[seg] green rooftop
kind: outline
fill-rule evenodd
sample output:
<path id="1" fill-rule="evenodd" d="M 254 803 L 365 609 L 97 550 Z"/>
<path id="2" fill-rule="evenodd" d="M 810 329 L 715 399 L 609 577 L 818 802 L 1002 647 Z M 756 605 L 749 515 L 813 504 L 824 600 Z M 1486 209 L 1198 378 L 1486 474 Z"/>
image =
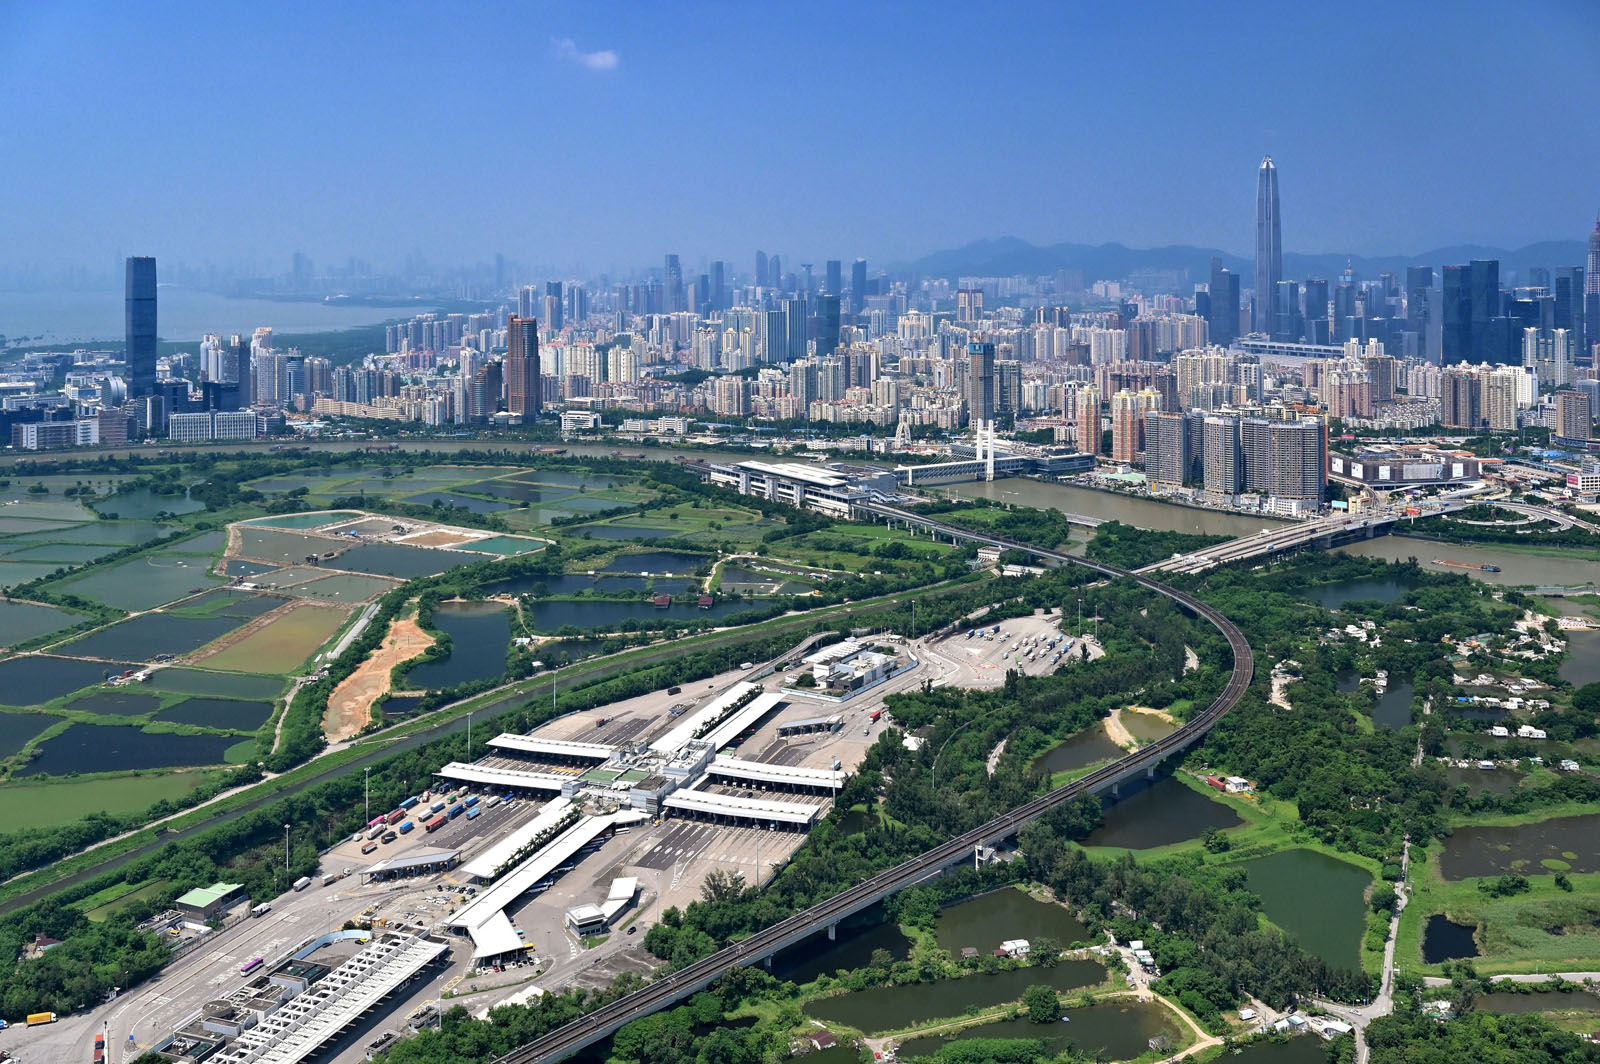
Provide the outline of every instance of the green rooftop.
<path id="1" fill-rule="evenodd" d="M 192 889 L 177 899 L 177 904 L 201 909 L 218 902 L 230 894 L 242 889 L 243 884 L 231 884 L 218 882 L 209 887 Z"/>

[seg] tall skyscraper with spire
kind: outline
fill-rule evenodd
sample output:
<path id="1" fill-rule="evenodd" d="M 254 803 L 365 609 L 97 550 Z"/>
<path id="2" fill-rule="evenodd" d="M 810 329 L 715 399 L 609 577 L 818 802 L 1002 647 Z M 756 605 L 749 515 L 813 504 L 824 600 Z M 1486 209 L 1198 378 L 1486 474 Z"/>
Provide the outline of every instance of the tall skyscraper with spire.
<path id="1" fill-rule="evenodd" d="M 1272 335 L 1273 303 L 1278 284 L 1282 277 L 1281 231 L 1277 172 L 1271 156 L 1262 160 L 1258 174 L 1256 221 L 1256 248 L 1252 326 L 1254 332 Z"/>
<path id="2" fill-rule="evenodd" d="M 1582 334 L 1584 338 L 1583 354 L 1589 358 L 1591 365 L 1596 365 L 1594 358 L 1594 346 L 1600 343 L 1600 216 L 1597 216 L 1595 228 L 1589 238 L 1583 302 Z"/>

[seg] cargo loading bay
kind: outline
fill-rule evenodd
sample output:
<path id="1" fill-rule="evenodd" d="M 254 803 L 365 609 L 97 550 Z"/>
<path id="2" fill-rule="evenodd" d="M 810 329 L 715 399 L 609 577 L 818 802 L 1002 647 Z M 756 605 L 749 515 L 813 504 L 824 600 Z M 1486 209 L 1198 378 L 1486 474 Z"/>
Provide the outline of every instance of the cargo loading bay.
<path id="1" fill-rule="evenodd" d="M 665 908 L 689 904 L 713 868 L 768 880 L 803 841 L 811 824 L 827 813 L 834 791 L 890 722 L 882 714 L 883 696 L 918 685 L 931 671 L 923 648 L 898 645 L 897 671 L 845 701 L 826 701 L 791 688 L 807 665 L 755 679 L 742 670 L 553 720 L 529 734 L 474 738 L 472 762 L 445 765 L 416 803 L 374 840 L 365 831 L 325 850 L 319 875 L 302 889 L 268 899 L 264 915 L 249 916 L 262 899 L 242 899 L 217 914 L 223 925 L 173 961 L 160 975 L 106 1004 L 47 1027 L 5 1032 L 3 1046 L 24 1063 L 90 1058 L 94 1034 L 107 1031 L 108 1059 L 129 1061 L 165 1045 L 168 1060 L 192 1060 L 197 1050 L 221 1061 L 242 1006 L 235 997 L 298 957 L 330 976 L 346 964 L 374 965 L 363 949 L 382 952 L 384 981 L 327 982 L 311 1022 L 278 1032 L 279 1041 L 238 1060 L 361 1062 L 374 1042 L 406 1033 L 457 1003 L 478 1014 L 500 1003 L 571 985 L 602 986 L 623 970 L 647 973 L 656 963 L 642 948 L 643 933 Z M 371 925 L 368 942 L 332 936 L 349 920 Z M 286 1018 L 319 1000 L 308 997 L 291 1011 L 292 998 L 275 1006 Z M 945 680 L 953 666 L 935 663 L 931 676 Z M 240 970 L 259 956 L 264 964 L 249 974 Z M 352 988 L 383 986 L 376 996 Z M 271 1027 L 263 1015 L 255 1038 Z"/>

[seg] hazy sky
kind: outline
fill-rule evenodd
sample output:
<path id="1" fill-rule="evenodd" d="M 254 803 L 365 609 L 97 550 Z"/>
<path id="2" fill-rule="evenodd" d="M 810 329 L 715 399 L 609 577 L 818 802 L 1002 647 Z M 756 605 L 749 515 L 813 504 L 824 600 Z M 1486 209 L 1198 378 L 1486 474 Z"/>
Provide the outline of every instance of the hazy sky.
<path id="1" fill-rule="evenodd" d="M 499 251 L 525 263 L 594 270 L 658 263 L 663 250 L 748 264 L 758 246 L 794 261 L 865 255 L 877 264 L 1000 234 L 1032 240 L 1212 245 L 1246 253 L 1252 245 L 1254 177 L 1262 153 L 1279 163 L 1286 250 L 1412 253 L 1466 241 L 1514 247 L 1544 239 L 1585 237 L 1600 206 L 1600 2 L 1098 3 L 517 3 L 93 4 L 0 0 L 0 263 L 107 263 L 119 251 L 215 263 L 252 258 L 281 270 L 297 247 L 321 261 L 356 253 L 384 266 L 415 250 L 438 262 L 478 262 Z"/>

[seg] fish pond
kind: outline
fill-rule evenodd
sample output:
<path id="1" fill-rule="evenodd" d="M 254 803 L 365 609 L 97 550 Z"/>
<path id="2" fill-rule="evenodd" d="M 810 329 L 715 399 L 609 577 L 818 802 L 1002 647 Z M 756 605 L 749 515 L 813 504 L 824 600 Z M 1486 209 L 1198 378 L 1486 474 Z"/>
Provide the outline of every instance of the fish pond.
<path id="1" fill-rule="evenodd" d="M 498 677 L 505 671 L 507 651 L 510 639 L 510 614 L 501 604 L 486 602 L 447 602 L 438 606 L 433 612 L 432 627 L 451 637 L 451 647 L 448 656 L 421 663 L 406 673 L 402 686 L 407 689 L 440 690 L 485 677 Z"/>
<path id="2" fill-rule="evenodd" d="M 1120 999 L 1064 1011 L 1062 1023 L 1036 1024 L 1024 1019 L 1000 1021 L 970 1027 L 950 1036 L 926 1036 L 907 1040 L 900 1045 L 897 1055 L 903 1058 L 934 1055 L 950 1041 L 976 1038 L 999 1039 L 1037 1039 L 1044 1042 L 1046 1053 L 1052 1055 L 1071 1049 L 1098 1059 L 1127 1060 L 1149 1053 L 1149 1040 L 1159 1036 L 1168 1037 L 1175 1046 L 1184 1041 L 1184 1030 L 1169 1010 L 1158 1004 Z"/>
<path id="3" fill-rule="evenodd" d="M 229 736 L 168 734 L 149 732 L 133 725 L 110 726 L 74 724 L 61 734 L 45 741 L 37 754 L 15 774 L 18 778 L 39 775 L 66 776 L 71 774 L 221 764 L 225 762 L 225 751 L 238 740 Z"/>
<path id="4" fill-rule="evenodd" d="M 66 704 L 65 709 L 105 716 L 121 716 L 126 717 L 143 716 L 156 710 L 161 702 L 156 696 L 120 689 L 101 689 L 78 697 Z"/>
<path id="5" fill-rule="evenodd" d="M 450 568 L 480 560 L 473 555 L 386 543 L 365 543 L 351 549 L 327 563 L 329 567 L 345 571 L 409 579 L 440 574 Z"/>
<path id="6" fill-rule="evenodd" d="M 163 710 L 155 716 L 154 720 L 225 730 L 254 732 L 269 718 L 273 708 L 272 703 L 200 697 L 187 699 Z"/>
<path id="7" fill-rule="evenodd" d="M 261 626 L 253 629 L 225 648 L 205 658 L 203 663 L 209 668 L 242 672 L 283 675 L 294 669 L 307 659 L 339 629 L 347 615 L 347 610 L 330 606 L 306 604 L 276 615 Z"/>
<path id="8" fill-rule="evenodd" d="M 619 601 L 593 600 L 581 601 L 541 600 L 531 604 L 526 611 L 530 626 L 536 631 L 550 633 L 570 624 L 581 629 L 609 629 L 618 627 L 627 621 L 722 619 L 736 614 L 768 608 L 764 604 L 730 600 L 719 601 L 707 608 L 700 608 L 694 601 L 675 600 L 667 607 L 657 607 L 650 601 Z"/>
<path id="9" fill-rule="evenodd" d="M 807 1015 L 826 1022 L 839 1023 L 870 1033 L 898 1030 L 937 1019 L 962 1016 L 970 1005 L 984 1008 L 1019 1000 L 1030 985 L 1049 985 L 1061 992 L 1095 986 L 1106 980 L 1106 967 L 1092 960 L 1062 960 L 1054 968 L 1030 967 L 988 974 L 975 974 L 932 982 L 883 986 L 817 999 L 804 1006 Z"/>
<path id="10" fill-rule="evenodd" d="M 510 504 L 504 501 L 483 499 L 448 491 L 442 492 L 425 492 L 408 497 L 404 501 L 412 505 L 458 507 L 474 514 L 488 514 L 500 512 L 510 508 Z"/>
<path id="11" fill-rule="evenodd" d="M 110 675 L 118 674 L 131 667 L 129 663 L 94 661 L 75 658 L 48 656 L 24 656 L 0 662 L 0 700 L 13 696 L 28 700 L 6 704 L 31 705 L 45 703 L 82 688 L 101 683 Z"/>
<path id="12" fill-rule="evenodd" d="M 1116 801 L 1107 798 L 1102 825 L 1083 841 L 1086 846 L 1132 849 L 1148 849 L 1197 838 L 1213 828 L 1225 829 L 1237 826 L 1243 822 L 1231 808 L 1194 790 L 1173 778 L 1165 777 L 1150 785 L 1142 785 L 1129 792 L 1130 785 L 1124 785 L 1124 797 Z"/>
<path id="13" fill-rule="evenodd" d="M 1249 890 L 1260 897 L 1266 918 L 1296 937 L 1307 951 L 1332 966 L 1359 970 L 1361 940 L 1365 931 L 1366 909 L 1364 895 L 1373 878 L 1365 869 L 1314 850 L 1290 849 L 1242 863 Z"/>
<path id="14" fill-rule="evenodd" d="M 1600 814 L 1591 813 L 1550 819 L 1512 826 L 1471 825 L 1456 828 L 1446 840 L 1439 861 L 1440 872 L 1446 880 L 1498 875 L 1513 871 L 1536 874 L 1541 872 L 1566 871 L 1585 873 L 1600 871 Z"/>
<path id="15" fill-rule="evenodd" d="M 0 712 L 0 757 L 8 757 L 20 751 L 30 740 L 58 722 L 59 718 L 42 714 L 24 714 L 5 712 Z"/>
<path id="16" fill-rule="evenodd" d="M 1436 964 L 1451 960 L 1475 957 L 1480 953 L 1474 940 L 1475 926 L 1456 923 L 1443 914 L 1436 914 L 1429 917 L 1425 926 L 1421 948 L 1425 963 Z"/>
<path id="17" fill-rule="evenodd" d="M 210 575 L 208 557 L 175 551 L 160 550 L 67 579 L 55 588 L 128 611 L 144 611 L 227 582 L 223 577 Z"/>
<path id="18" fill-rule="evenodd" d="M 84 615 L 57 607 L 27 602 L 0 599 L 0 645 L 16 645 L 72 626 L 85 619 Z"/>
<path id="19" fill-rule="evenodd" d="M 157 612 L 144 614 L 97 630 L 66 645 L 62 649 L 86 656 L 124 660 L 145 661 L 161 655 L 182 656 L 200 648 L 242 625 L 241 619 L 227 616 L 188 617 Z"/>
<path id="20" fill-rule="evenodd" d="M 1394 679 L 1380 690 L 1374 685 L 1363 685 L 1358 674 L 1348 671 L 1337 676 L 1337 688 L 1344 693 L 1354 693 L 1365 687 L 1371 688 L 1376 697 L 1370 713 L 1374 724 L 1398 729 L 1412 724 L 1411 708 L 1415 689 L 1411 682 Z"/>
<path id="21" fill-rule="evenodd" d="M 153 672 L 143 685 L 153 690 L 202 696 L 251 700 L 272 699 L 283 690 L 284 680 L 280 677 L 218 672 L 189 668 L 162 668 Z"/>
<path id="22" fill-rule="evenodd" d="M 649 551 L 619 555 L 603 568 L 602 572 L 613 573 L 693 575 L 697 570 L 708 567 L 715 560 L 713 556 L 673 551 Z"/>
<path id="23" fill-rule="evenodd" d="M 939 948 L 958 956 L 962 947 L 974 947 L 981 953 L 990 952 L 1006 940 L 1052 938 L 1063 945 L 1092 941 L 1089 932 L 1066 908 L 1056 904 L 1038 900 L 1017 889 L 1005 888 L 967 899 L 940 909 L 936 933 Z"/>
<path id="24" fill-rule="evenodd" d="M 94 502 L 90 505 L 98 514 L 113 515 L 118 518 L 149 519 L 165 515 L 179 516 L 205 509 L 205 504 L 184 494 L 158 494 L 143 488 L 117 494 Z"/>

